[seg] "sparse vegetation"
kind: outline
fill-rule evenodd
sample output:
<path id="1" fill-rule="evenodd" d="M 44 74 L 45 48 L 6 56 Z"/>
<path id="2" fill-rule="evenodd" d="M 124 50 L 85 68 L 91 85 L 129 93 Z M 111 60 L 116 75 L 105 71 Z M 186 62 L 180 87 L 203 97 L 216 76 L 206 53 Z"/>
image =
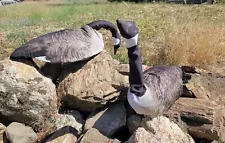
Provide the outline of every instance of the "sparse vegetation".
<path id="1" fill-rule="evenodd" d="M 139 43 L 142 55 L 143 63 L 148 65 L 163 64 L 192 65 L 206 69 L 217 62 L 224 60 L 225 54 L 225 30 L 223 27 L 225 20 L 225 10 L 222 5 L 180 5 L 158 4 L 151 4 L 120 3 L 110 3 L 106 0 L 95 0 L 95 2 L 91 1 L 85 1 L 81 4 L 65 5 L 52 5 L 52 2 L 23 2 L 20 4 L 5 6 L 0 8 L 0 46 L 10 51 L 16 48 L 25 42 L 37 36 L 50 32 L 66 28 L 76 28 L 97 19 L 103 19 L 108 20 L 114 23 L 117 18 L 122 18 L 126 20 L 131 20 L 135 21 L 139 29 Z M 127 62 L 127 52 L 125 47 L 123 44 L 117 53 L 119 54 L 114 57 L 122 62 Z M 102 31 L 106 42 L 106 49 L 113 55 L 113 51 L 110 32 Z"/>

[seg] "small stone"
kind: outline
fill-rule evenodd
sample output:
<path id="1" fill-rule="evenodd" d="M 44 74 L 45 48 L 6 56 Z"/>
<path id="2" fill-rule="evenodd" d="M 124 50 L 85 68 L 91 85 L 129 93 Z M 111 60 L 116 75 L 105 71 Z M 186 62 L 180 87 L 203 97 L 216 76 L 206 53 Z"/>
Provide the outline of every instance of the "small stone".
<path id="1" fill-rule="evenodd" d="M 52 117 L 52 122 L 56 128 L 55 130 L 59 130 L 64 127 L 69 126 L 75 129 L 76 131 L 75 137 L 76 136 L 77 138 L 79 134 L 80 135 L 82 131 L 83 125 L 84 124 L 83 117 L 80 112 L 79 112 L 75 110 L 67 110 L 69 111 L 65 111 L 61 114 L 57 114 L 53 116 Z"/>
<path id="2" fill-rule="evenodd" d="M 26 126 L 23 124 L 15 122 L 11 123 L 6 129 L 6 135 L 10 142 L 11 143 L 33 143 L 37 141 L 38 137 L 36 133 L 35 133 L 31 127 L 27 126 Z"/>
<path id="3" fill-rule="evenodd" d="M 107 143 L 111 140 L 109 139 L 105 136 L 100 133 L 97 129 L 93 128 L 92 128 L 88 130 L 84 135 L 80 141 L 80 143 Z"/>

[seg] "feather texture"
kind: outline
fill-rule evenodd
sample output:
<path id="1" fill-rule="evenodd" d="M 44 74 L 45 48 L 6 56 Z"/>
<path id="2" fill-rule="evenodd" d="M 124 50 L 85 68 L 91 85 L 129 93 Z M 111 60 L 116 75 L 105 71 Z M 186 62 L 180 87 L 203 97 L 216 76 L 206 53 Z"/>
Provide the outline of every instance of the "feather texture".
<path id="1" fill-rule="evenodd" d="M 150 115 L 159 115 L 168 110 L 180 96 L 183 92 L 183 81 L 182 79 L 183 73 L 180 67 L 174 66 L 154 66 L 144 71 L 144 79 L 143 81 L 146 88 L 146 91 L 144 95 L 139 97 L 134 94 L 130 92 L 128 92 L 128 100 L 131 105 L 137 113 L 141 114 Z"/>
<path id="2" fill-rule="evenodd" d="M 141 58 L 138 46 L 138 29 L 134 22 L 130 21 L 124 21 L 120 19 L 117 19 L 117 25 L 119 29 L 121 34 L 125 40 L 125 43 L 128 51 L 129 63 L 129 68 L 130 72 L 129 77 L 130 88 L 129 88 L 127 96 L 128 101 L 132 108 L 139 114 L 154 116 L 160 115 L 164 112 L 168 110 L 180 96 L 183 92 L 183 72 L 181 68 L 177 66 L 168 66 L 164 65 L 160 66 L 154 66 L 148 69 L 143 72 L 142 67 Z"/>
<path id="3" fill-rule="evenodd" d="M 101 52 L 104 47 L 102 36 L 99 32 L 86 25 L 86 26 L 80 29 L 68 29 L 62 30 L 55 32 L 49 33 L 34 39 L 33 39 L 15 50 L 10 56 L 13 58 L 25 57 L 29 57 L 33 58 L 43 56 L 45 56 L 47 60 L 53 63 L 62 63 L 73 62 L 83 60 L 88 58 Z"/>

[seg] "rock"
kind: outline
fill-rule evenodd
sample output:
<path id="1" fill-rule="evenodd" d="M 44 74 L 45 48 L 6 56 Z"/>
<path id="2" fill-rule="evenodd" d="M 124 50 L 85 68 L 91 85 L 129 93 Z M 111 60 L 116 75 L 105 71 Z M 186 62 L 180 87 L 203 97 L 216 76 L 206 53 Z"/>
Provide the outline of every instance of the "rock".
<path id="1" fill-rule="evenodd" d="M 108 137 L 110 137 L 118 130 L 126 124 L 126 112 L 124 107 L 124 103 L 117 103 L 110 106 L 106 109 L 97 113 L 95 112 L 91 113 L 87 119 L 85 124 L 84 131 L 85 132 L 90 129 L 92 128 L 96 128 L 97 129 L 104 135 Z"/>
<path id="2" fill-rule="evenodd" d="M 187 125 L 189 133 L 194 137 L 199 138 L 205 138 L 210 140 L 214 140 L 218 139 L 218 137 L 217 133 L 212 131 L 214 116 L 214 112 L 217 111 L 220 106 L 214 101 L 205 100 L 201 99 L 183 98 L 179 98 L 166 114 L 166 115 L 171 116 L 175 118 L 181 118 Z"/>
<path id="3" fill-rule="evenodd" d="M 2 124 L 0 122 L 0 143 L 3 143 L 3 135 L 5 131 L 6 127 Z"/>
<path id="4" fill-rule="evenodd" d="M 150 119 L 147 117 L 143 119 L 143 123 L 146 129 L 147 130 L 152 133 L 152 136 L 154 139 L 155 140 L 151 142 L 164 143 L 194 143 L 194 141 L 190 135 L 186 133 L 185 133 L 180 129 L 178 125 L 173 122 L 172 122 L 167 118 L 163 116 L 158 116 L 158 117 L 151 119 Z"/>
<path id="5" fill-rule="evenodd" d="M 79 142 L 80 143 L 108 143 L 109 141 L 109 139 L 105 136 L 100 133 L 97 129 L 93 128 L 92 128 L 88 130 L 84 135 Z"/>
<path id="6" fill-rule="evenodd" d="M 209 124 L 213 122 L 213 114 L 219 107 L 219 106 L 216 102 L 207 100 L 200 99 L 184 98 L 179 98 L 166 114 L 173 115 L 173 117 L 177 118 L 179 115 L 182 119 L 183 118 L 191 120 L 198 122 L 207 123 Z"/>
<path id="7" fill-rule="evenodd" d="M 62 128 L 54 133 L 46 142 L 47 143 L 75 143 L 77 140 L 77 130 L 74 128 L 70 126 L 66 126 Z"/>
<path id="8" fill-rule="evenodd" d="M 188 127 L 188 131 L 190 134 L 191 135 L 194 137 L 198 138 L 202 138 L 210 140 L 218 140 L 218 137 L 217 132 L 212 131 L 213 127 L 213 124 L 206 124 L 199 122 L 192 121 L 188 120 L 183 120 L 187 123 Z"/>
<path id="9" fill-rule="evenodd" d="M 141 127 L 139 128 L 138 128 L 126 143 L 158 143 L 160 142 L 155 142 L 156 139 L 155 139 L 153 134 L 148 132 L 142 127 Z"/>
<path id="10" fill-rule="evenodd" d="M 191 74 L 191 78 L 186 85 L 186 86 L 196 97 L 200 99 L 204 99 L 218 102 L 219 103 L 224 104 L 225 100 L 225 87 L 224 89 L 225 81 L 225 76 L 219 75 L 221 74 L 211 73 L 207 73 L 203 72 L 199 74 Z"/>
<path id="11" fill-rule="evenodd" d="M 69 127 L 73 128 L 73 135 L 75 135 L 77 137 L 81 134 L 83 126 L 83 122 L 84 123 L 82 115 L 77 111 L 73 110 L 70 110 L 66 111 L 61 114 L 59 114 L 52 116 L 51 122 L 53 123 L 56 128 L 55 130 L 60 130 L 60 129 L 65 127 Z"/>
<path id="12" fill-rule="evenodd" d="M 223 142 L 225 142 L 225 107 L 223 106 L 220 108 L 216 111 L 215 111 L 214 115 L 213 126 L 213 131 L 216 131 L 218 136 L 219 136 L 219 139 Z"/>
<path id="13" fill-rule="evenodd" d="M 110 143 L 120 143 L 122 142 L 117 139 L 114 139 L 113 141 L 112 139 Z"/>
<path id="14" fill-rule="evenodd" d="M 5 49 L 0 46 L 0 60 L 1 60 L 5 59 L 8 55 L 8 52 L 4 50 Z M 1 3 L 0 2 L 0 4 L 1 4 Z"/>
<path id="15" fill-rule="evenodd" d="M 211 65 L 210 66 L 209 64 L 207 69 L 209 70 L 209 72 L 213 73 L 217 73 L 221 75 L 225 76 L 225 61 L 217 61 L 217 62 Z"/>
<path id="16" fill-rule="evenodd" d="M 38 137 L 36 133 L 34 132 L 32 128 L 24 125 L 20 123 L 14 122 L 10 124 L 6 129 L 6 133 L 8 140 L 9 138 L 10 143 L 33 143 L 37 141 Z"/>
<path id="17" fill-rule="evenodd" d="M 115 68 L 116 65 L 118 65 L 118 62 L 112 59 L 112 57 L 106 52 L 101 52 L 101 53 L 89 60 L 88 61 L 78 62 L 73 65 L 71 65 L 64 69 L 61 76 L 60 81 L 63 81 L 59 83 L 58 90 L 58 94 L 64 106 L 75 109 L 75 108 L 84 111 L 93 111 L 98 108 L 102 107 L 109 102 L 113 102 L 117 99 L 120 94 L 120 92 L 124 90 L 124 87 L 128 86 L 128 81 L 126 77 L 118 73 L 118 72 Z"/>
<path id="18" fill-rule="evenodd" d="M 50 79 L 43 76 L 34 68 L 28 65 L 19 62 L 15 62 L 8 59 L 4 59 L 6 60 L 0 61 L 0 115 L 7 117 L 11 121 L 15 121 L 27 124 L 32 126 L 35 130 L 43 129 L 43 127 L 47 126 L 49 117 L 57 112 L 57 101 L 56 90 L 55 86 Z"/>
<path id="19" fill-rule="evenodd" d="M 116 68 L 118 72 L 124 75 L 127 75 L 128 77 L 129 73 L 129 64 L 119 64 L 119 66 L 118 64 Z M 144 71 L 150 67 L 146 65 L 142 65 L 143 71 Z"/>
<path id="20" fill-rule="evenodd" d="M 128 118 L 127 122 L 127 126 L 131 134 L 133 134 L 136 130 L 137 128 L 141 126 L 142 118 L 140 115 L 132 115 Z"/>

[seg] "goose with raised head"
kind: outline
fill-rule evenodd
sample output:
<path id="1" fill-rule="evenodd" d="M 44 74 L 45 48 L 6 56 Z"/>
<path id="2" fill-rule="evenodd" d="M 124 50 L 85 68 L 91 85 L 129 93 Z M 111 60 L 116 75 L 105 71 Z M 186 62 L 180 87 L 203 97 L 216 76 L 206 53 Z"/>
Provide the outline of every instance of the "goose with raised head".
<path id="1" fill-rule="evenodd" d="M 142 66 L 140 52 L 138 46 L 138 29 L 133 21 L 124 21 L 118 18 L 117 25 L 121 35 L 123 38 L 126 45 L 128 51 L 129 63 L 129 79 L 130 87 L 128 91 L 127 98 L 130 105 L 136 112 L 136 113 L 144 115 L 149 115 L 153 117 L 156 116 L 161 115 L 171 107 L 180 96 L 183 92 L 183 78 L 184 74 L 182 68 L 178 66 L 165 66 L 167 65 L 154 66 L 148 69 L 143 72 L 142 70 Z"/>
<path id="2" fill-rule="evenodd" d="M 96 55 L 102 51 L 104 47 L 104 43 L 103 39 L 102 34 L 97 31 L 102 28 L 111 31 L 114 48 L 114 53 L 119 48 L 120 44 L 120 39 L 115 25 L 110 22 L 103 20 L 97 20 L 85 25 L 81 28 L 71 29 L 67 29 L 49 33 L 33 39 L 29 41 L 13 51 L 10 56 L 10 59 L 14 60 L 21 59 L 26 59 L 30 61 L 35 64 L 32 59 L 32 57 L 45 62 L 52 63 L 63 63 L 61 64 L 75 62 L 85 60 L 95 55 Z M 38 68 L 37 66 L 34 67 Z"/>

